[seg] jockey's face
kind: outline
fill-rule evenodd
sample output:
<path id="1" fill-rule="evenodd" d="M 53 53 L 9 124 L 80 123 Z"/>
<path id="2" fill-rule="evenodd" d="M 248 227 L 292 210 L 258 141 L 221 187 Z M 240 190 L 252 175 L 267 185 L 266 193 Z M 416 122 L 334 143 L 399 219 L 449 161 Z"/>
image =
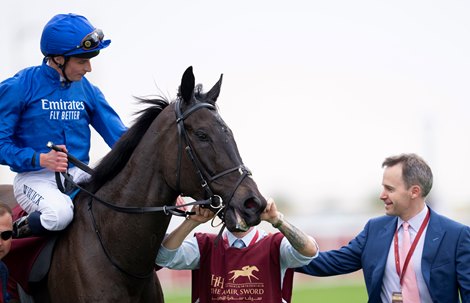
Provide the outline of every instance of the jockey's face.
<path id="1" fill-rule="evenodd" d="M 63 70 L 58 67 L 65 64 L 65 75 L 68 80 L 73 81 L 80 81 L 85 74 L 92 71 L 91 63 L 91 59 L 87 58 L 70 57 L 67 62 L 63 56 L 57 56 L 50 61 L 53 68 L 57 70 L 64 77 Z"/>
<path id="2" fill-rule="evenodd" d="M 12 216 L 8 213 L 4 213 L 4 214 L 0 216 L 0 232 L 9 231 L 13 230 L 12 229 Z M 10 250 L 11 246 L 12 238 L 10 237 L 9 239 L 5 240 L 4 241 L 2 237 L 0 237 L 0 261 L 6 255 L 7 255 Z"/>
<path id="3" fill-rule="evenodd" d="M 70 58 L 65 67 L 65 71 L 67 78 L 71 81 L 77 81 L 81 80 L 84 75 L 88 72 L 92 71 L 90 59 L 86 58 L 84 58 L 70 57 Z"/>

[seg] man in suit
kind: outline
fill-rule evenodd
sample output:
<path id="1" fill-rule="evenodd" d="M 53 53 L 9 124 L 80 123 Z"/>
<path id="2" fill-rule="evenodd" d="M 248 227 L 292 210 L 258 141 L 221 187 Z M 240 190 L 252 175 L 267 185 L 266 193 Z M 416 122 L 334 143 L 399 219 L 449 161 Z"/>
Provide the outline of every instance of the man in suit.
<path id="1" fill-rule="evenodd" d="M 361 233 L 346 245 L 337 250 L 320 252 L 318 257 L 305 266 L 295 270 L 314 276 L 329 276 L 349 273 L 362 269 L 370 302 L 440 302 L 444 303 L 457 302 L 470 302 L 470 228 L 437 213 L 426 205 L 426 197 L 431 189 L 433 180 L 431 168 L 416 154 L 404 154 L 386 158 L 382 165 L 384 169 L 382 186 L 383 190 L 379 198 L 384 202 L 386 216 L 370 219 Z M 405 229 L 409 231 L 411 248 L 403 252 L 407 237 Z"/>

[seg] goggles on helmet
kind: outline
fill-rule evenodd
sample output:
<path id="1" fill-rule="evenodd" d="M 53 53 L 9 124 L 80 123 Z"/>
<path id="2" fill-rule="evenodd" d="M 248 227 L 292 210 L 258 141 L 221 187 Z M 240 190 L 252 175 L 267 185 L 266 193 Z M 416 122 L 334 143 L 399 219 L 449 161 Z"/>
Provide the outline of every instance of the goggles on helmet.
<path id="1" fill-rule="evenodd" d="M 98 47 L 103 40 L 104 36 L 103 30 L 99 29 L 95 29 L 94 31 L 88 34 L 82 39 L 81 43 L 74 48 L 64 53 L 63 55 L 65 55 L 80 48 L 85 51 L 92 50 Z"/>

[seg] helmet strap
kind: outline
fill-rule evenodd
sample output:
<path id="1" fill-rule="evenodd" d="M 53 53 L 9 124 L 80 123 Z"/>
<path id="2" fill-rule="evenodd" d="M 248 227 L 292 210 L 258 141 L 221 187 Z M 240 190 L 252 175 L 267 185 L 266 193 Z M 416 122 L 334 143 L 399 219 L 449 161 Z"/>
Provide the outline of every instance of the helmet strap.
<path id="1" fill-rule="evenodd" d="M 68 78 L 65 71 L 66 65 L 70 58 L 71 57 L 64 56 L 64 63 L 62 64 L 56 61 L 55 56 L 51 58 L 53 61 L 62 72 L 62 76 L 64 77 L 66 84 L 73 82 L 68 79 Z"/>

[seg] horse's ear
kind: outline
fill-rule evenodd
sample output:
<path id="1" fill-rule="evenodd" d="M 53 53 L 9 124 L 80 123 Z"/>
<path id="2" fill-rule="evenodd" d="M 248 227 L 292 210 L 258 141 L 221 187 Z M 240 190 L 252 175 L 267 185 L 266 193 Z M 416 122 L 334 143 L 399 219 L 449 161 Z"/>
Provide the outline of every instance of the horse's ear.
<path id="1" fill-rule="evenodd" d="M 207 94 L 207 99 L 210 103 L 215 104 L 220 93 L 221 86 L 223 77 L 223 74 L 221 74 L 220 78 L 217 83 L 213 86 Z"/>
<path id="2" fill-rule="evenodd" d="M 180 93 L 182 98 L 185 103 L 189 103 L 194 93 L 195 83 L 195 78 L 193 73 L 192 66 L 189 66 L 184 73 L 182 77 L 180 88 Z"/>

